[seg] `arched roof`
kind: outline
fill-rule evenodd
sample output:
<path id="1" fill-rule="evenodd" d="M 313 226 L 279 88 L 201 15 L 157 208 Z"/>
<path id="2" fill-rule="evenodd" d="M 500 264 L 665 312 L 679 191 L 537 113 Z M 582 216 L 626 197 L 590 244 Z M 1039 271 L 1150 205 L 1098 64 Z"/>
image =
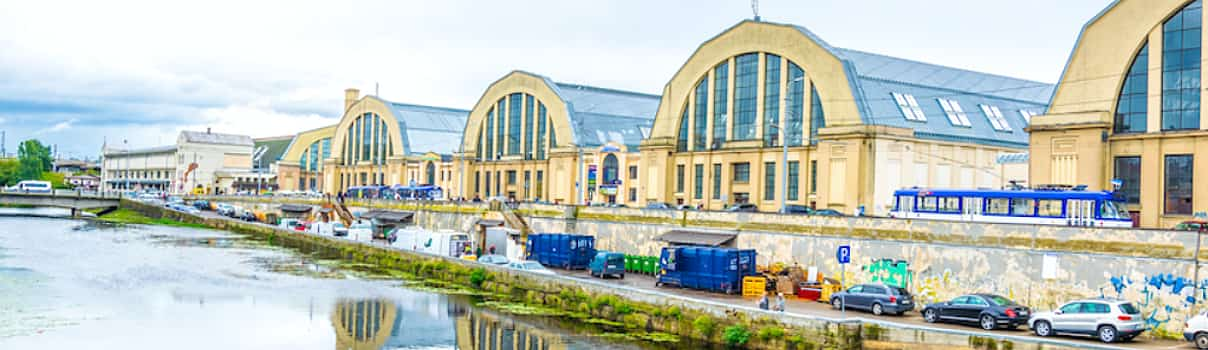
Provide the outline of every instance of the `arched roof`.
<path id="1" fill-rule="evenodd" d="M 479 132 L 487 112 L 501 99 L 513 93 L 527 93 L 544 103 L 553 122 L 551 127 L 561 145 L 576 145 L 582 147 L 595 147 L 611 142 L 618 142 L 636 147 L 649 133 L 658 105 L 659 96 L 649 94 L 575 84 L 555 82 L 544 76 L 522 71 L 513 71 L 489 86 L 473 109 L 466 127 L 462 143 L 467 153 L 476 150 Z"/>
<path id="2" fill-rule="evenodd" d="M 346 142 L 347 130 L 357 117 L 366 113 L 375 113 L 384 119 L 386 123 L 397 125 L 397 128 L 391 128 L 388 135 L 393 141 L 394 155 L 412 156 L 432 152 L 443 154 L 452 154 L 458 151 L 458 141 L 464 128 L 468 111 L 459 109 L 391 102 L 372 95 L 367 95 L 353 103 L 345 113 L 339 124 L 335 125 L 335 133 L 332 144 L 332 156 L 337 157 L 341 154 Z"/>
<path id="3" fill-rule="evenodd" d="M 932 64 L 832 46 L 804 27 L 793 25 L 745 20 L 703 43 L 684 64 L 665 88 L 653 137 L 675 138 L 684 103 L 691 88 L 715 65 L 730 57 L 750 52 L 765 52 L 778 55 L 801 66 L 821 97 L 827 126 L 864 124 L 896 126 L 915 130 L 917 137 L 1018 147 L 1025 147 L 1028 141 L 1024 121 L 1017 111 L 1024 110 L 1039 112 L 1045 109 L 1053 85 Z M 925 122 L 906 120 L 891 94 L 896 92 L 915 96 L 927 117 Z M 955 99 L 969 116 L 971 127 L 952 126 L 936 98 Z M 1001 109 L 1013 132 L 997 132 L 979 110 L 978 104 L 994 105 Z"/>

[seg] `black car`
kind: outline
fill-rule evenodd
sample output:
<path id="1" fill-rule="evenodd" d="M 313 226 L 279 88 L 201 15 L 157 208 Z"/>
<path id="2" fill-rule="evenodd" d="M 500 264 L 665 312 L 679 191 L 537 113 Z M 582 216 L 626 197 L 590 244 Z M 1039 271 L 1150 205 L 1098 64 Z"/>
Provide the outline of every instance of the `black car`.
<path id="1" fill-rule="evenodd" d="M 815 210 L 810 213 L 811 215 L 828 216 L 843 216 L 845 215 L 836 210 L 832 209 L 818 209 L 820 210 Z"/>
<path id="2" fill-rule="evenodd" d="M 922 312 L 924 320 L 930 323 L 941 322 L 976 324 L 986 330 L 992 330 L 1001 326 L 1011 329 L 1027 323 L 1032 311 L 1028 307 L 1018 304 L 1002 296 L 991 294 L 971 294 L 959 296 L 949 301 L 927 305 Z"/>
<path id="3" fill-rule="evenodd" d="M 757 212 L 758 208 L 755 204 L 747 203 L 740 203 L 729 207 L 724 211 L 731 212 Z"/>
<path id="4" fill-rule="evenodd" d="M 812 209 L 806 206 L 802 205 L 792 205 L 790 204 L 781 209 L 780 212 L 782 214 L 810 214 L 814 211 Z"/>

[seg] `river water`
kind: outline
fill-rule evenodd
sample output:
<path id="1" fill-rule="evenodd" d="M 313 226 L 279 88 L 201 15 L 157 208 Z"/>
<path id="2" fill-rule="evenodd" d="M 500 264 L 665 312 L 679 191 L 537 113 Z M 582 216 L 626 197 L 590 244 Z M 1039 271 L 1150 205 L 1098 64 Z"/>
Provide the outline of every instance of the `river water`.
<path id="1" fill-rule="evenodd" d="M 81 220 L 0 216 L 0 349 L 505 349 L 572 349 L 635 348 L 642 344 L 614 341 L 572 330 L 562 321 L 530 317 L 510 316 L 476 306 L 470 299 L 408 289 L 398 281 L 366 280 L 344 271 L 328 268 L 292 251 L 260 245 L 232 233 L 200 229 L 131 225 L 117 226 Z M 6 208 L 0 215 L 20 213 Z"/>

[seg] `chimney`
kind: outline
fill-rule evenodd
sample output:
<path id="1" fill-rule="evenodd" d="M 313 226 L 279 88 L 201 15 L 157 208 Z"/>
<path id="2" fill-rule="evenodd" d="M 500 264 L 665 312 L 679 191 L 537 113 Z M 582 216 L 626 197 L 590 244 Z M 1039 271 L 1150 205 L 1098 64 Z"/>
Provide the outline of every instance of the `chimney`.
<path id="1" fill-rule="evenodd" d="M 345 89 L 345 97 L 344 101 L 345 111 L 347 111 L 355 101 L 359 99 L 359 90 L 354 88 Z"/>
<path id="2" fill-rule="evenodd" d="M 210 134 L 211 132 L 211 128 L 209 127 L 207 127 L 206 132 L 206 134 Z"/>

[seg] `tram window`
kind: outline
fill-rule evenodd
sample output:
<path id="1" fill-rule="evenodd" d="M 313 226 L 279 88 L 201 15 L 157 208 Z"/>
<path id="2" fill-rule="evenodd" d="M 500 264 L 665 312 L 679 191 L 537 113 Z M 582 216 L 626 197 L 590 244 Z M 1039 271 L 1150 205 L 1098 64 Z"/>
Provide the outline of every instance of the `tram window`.
<path id="1" fill-rule="evenodd" d="M 1035 214 L 1036 201 L 1034 199 L 1026 198 L 1013 198 L 1011 201 L 1011 209 L 1012 215 L 1021 216 L 1034 216 Z"/>
<path id="2" fill-rule="evenodd" d="M 919 203 L 919 211 L 936 211 L 937 205 L 937 197 L 921 197 Z"/>
<path id="3" fill-rule="evenodd" d="M 898 203 L 897 210 L 904 212 L 913 212 L 914 208 L 915 196 L 898 196 Z"/>
<path id="4" fill-rule="evenodd" d="M 943 212 L 960 213 L 960 197 L 940 197 L 939 200 L 939 211 Z"/>
<path id="5" fill-rule="evenodd" d="M 1039 209 L 1038 216 L 1051 217 L 1062 217 L 1062 200 L 1039 200 L 1038 211 Z"/>
<path id="6" fill-rule="evenodd" d="M 987 198 L 987 206 L 986 213 L 994 215 L 1009 215 L 1009 200 L 1005 198 Z"/>

